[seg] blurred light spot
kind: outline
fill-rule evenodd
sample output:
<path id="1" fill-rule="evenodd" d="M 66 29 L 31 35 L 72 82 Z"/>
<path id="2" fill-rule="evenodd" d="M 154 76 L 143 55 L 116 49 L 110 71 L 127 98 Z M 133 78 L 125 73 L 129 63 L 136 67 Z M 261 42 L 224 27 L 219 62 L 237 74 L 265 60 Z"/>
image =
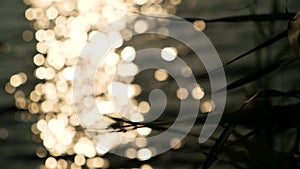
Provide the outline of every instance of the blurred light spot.
<path id="1" fill-rule="evenodd" d="M 79 125 L 79 121 L 77 115 L 75 114 L 71 116 L 69 120 L 69 123 L 74 126 L 78 126 Z"/>
<path id="2" fill-rule="evenodd" d="M 108 35 L 109 44 L 114 45 L 111 47 L 117 48 L 122 46 L 123 42 L 122 36 L 120 32 L 114 31 L 115 32 L 110 32 Z"/>
<path id="3" fill-rule="evenodd" d="M 133 47 L 129 46 L 126 47 L 122 50 L 121 55 L 122 59 L 127 62 L 131 62 L 135 59 L 136 55 L 135 50 Z"/>
<path id="4" fill-rule="evenodd" d="M 23 72 L 19 72 L 21 73 L 18 73 L 19 78 L 20 76 L 21 82 L 22 84 L 26 83 L 27 79 L 27 75 Z"/>
<path id="5" fill-rule="evenodd" d="M 11 52 L 12 48 L 10 44 L 7 42 L 3 42 L 5 43 L 1 44 L 0 48 L 0 52 L 4 54 L 9 54 L 7 53 Z"/>
<path id="6" fill-rule="evenodd" d="M 16 74 L 12 76 L 11 76 L 10 80 L 10 84 L 15 87 L 17 87 L 21 85 L 22 84 L 22 80 L 20 75 Z"/>
<path id="7" fill-rule="evenodd" d="M 87 159 L 87 162 L 86 163 L 89 168 L 102 168 L 104 166 L 105 162 L 105 161 L 103 158 L 99 157 L 94 157 L 96 158 Z"/>
<path id="8" fill-rule="evenodd" d="M 137 147 L 142 148 L 146 146 L 147 144 L 147 140 L 144 138 L 139 138 L 135 140 L 135 143 Z"/>
<path id="9" fill-rule="evenodd" d="M 176 48 L 170 47 L 164 47 L 166 48 L 162 49 L 161 54 L 161 56 L 164 60 L 169 61 L 173 61 L 176 57 L 178 53 Z"/>
<path id="10" fill-rule="evenodd" d="M 44 113 L 48 113 L 51 112 L 51 111 L 53 107 L 53 102 L 49 100 L 45 100 L 47 101 L 43 101 L 41 104 L 41 109 Z"/>
<path id="11" fill-rule="evenodd" d="M 125 41 L 129 41 L 132 37 L 132 32 L 130 30 L 126 29 L 125 29 L 121 31 L 122 36 Z"/>
<path id="12" fill-rule="evenodd" d="M 26 5 L 30 5 L 32 2 L 32 0 L 23 0 L 24 4 Z"/>
<path id="13" fill-rule="evenodd" d="M 35 65 L 39 66 L 43 65 L 45 60 L 44 56 L 40 54 L 37 54 L 33 57 L 33 61 Z"/>
<path id="14" fill-rule="evenodd" d="M 135 64 L 131 63 L 122 63 L 124 64 L 120 64 L 118 67 L 118 70 L 117 71 L 119 75 L 124 77 L 125 76 L 135 76 L 138 72 L 138 68 Z"/>
<path id="15" fill-rule="evenodd" d="M 45 166 L 48 168 L 52 169 L 56 168 L 56 166 L 57 162 L 55 158 L 51 157 L 47 158 L 47 160 L 45 162 Z"/>
<path id="16" fill-rule="evenodd" d="M 55 39 L 55 32 L 52 30 L 47 30 L 45 33 L 45 40 L 47 41 L 51 41 Z"/>
<path id="17" fill-rule="evenodd" d="M 6 83 L 5 87 L 5 91 L 10 94 L 11 94 L 17 89 L 9 82 L 7 83 Z"/>
<path id="18" fill-rule="evenodd" d="M 74 159 L 75 165 L 76 163 L 79 167 L 80 166 L 84 165 L 86 161 L 84 156 L 80 154 L 77 154 Z"/>
<path id="19" fill-rule="evenodd" d="M 21 98 L 23 98 L 24 100 L 25 94 L 23 91 L 19 90 L 14 94 L 14 98 L 16 99 Z"/>
<path id="20" fill-rule="evenodd" d="M 36 31 L 35 36 L 36 40 L 39 41 L 44 41 L 45 39 L 45 32 L 46 34 L 45 30 L 39 29 L 41 30 Z"/>
<path id="21" fill-rule="evenodd" d="M 142 115 L 138 113 L 133 113 L 132 115 L 131 113 L 130 120 L 133 122 L 140 122 L 144 121 L 144 119 L 143 115 Z"/>
<path id="22" fill-rule="evenodd" d="M 4 128 L 1 128 L 0 131 L 0 139 L 6 139 L 8 136 L 8 130 Z"/>
<path id="23" fill-rule="evenodd" d="M 38 169 L 47 169 L 45 165 L 43 164 L 41 165 L 39 165 Z"/>
<path id="24" fill-rule="evenodd" d="M 49 19 L 43 16 L 42 18 L 37 20 L 35 23 L 34 27 L 37 29 L 41 28 L 39 29 L 45 29 L 49 27 L 50 23 Z"/>
<path id="25" fill-rule="evenodd" d="M 165 70 L 161 69 L 159 69 L 155 71 L 154 76 L 156 80 L 160 81 L 164 81 L 168 78 L 168 74 Z"/>
<path id="26" fill-rule="evenodd" d="M 56 82 L 56 87 L 58 92 L 65 93 L 68 89 L 69 85 L 68 87 L 68 84 L 66 80 L 60 80 Z"/>
<path id="27" fill-rule="evenodd" d="M 47 9 L 46 14 L 47 17 L 52 20 L 53 19 L 55 19 L 58 15 L 58 10 L 54 7 L 49 7 L 51 8 Z"/>
<path id="28" fill-rule="evenodd" d="M 26 30 L 22 33 L 22 37 L 24 41 L 28 42 L 32 40 L 33 38 L 33 32 L 30 30 Z"/>
<path id="29" fill-rule="evenodd" d="M 73 42 L 74 41 L 78 42 L 87 41 L 87 33 L 83 31 L 79 30 L 71 30 L 70 33 L 70 38 Z"/>
<path id="30" fill-rule="evenodd" d="M 28 111 L 33 114 L 35 114 L 39 112 L 39 105 L 36 103 L 30 103 L 30 105 L 28 107 Z"/>
<path id="31" fill-rule="evenodd" d="M 47 68 L 46 69 L 46 74 L 45 78 L 46 80 L 50 80 L 54 78 L 56 74 L 55 69 L 51 68 L 53 67 L 49 67 Z"/>
<path id="32" fill-rule="evenodd" d="M 169 29 L 166 27 L 160 27 L 157 31 L 158 33 L 166 36 L 169 36 Z"/>
<path id="33" fill-rule="evenodd" d="M 31 127 L 31 129 L 32 133 L 37 134 L 41 133 L 40 132 L 37 128 L 37 124 L 35 122 Z"/>
<path id="34" fill-rule="evenodd" d="M 71 169 L 82 169 L 82 168 L 74 163 L 71 164 Z"/>
<path id="35" fill-rule="evenodd" d="M 146 3 L 148 1 L 146 0 L 134 0 L 134 2 L 138 5 L 142 5 Z"/>
<path id="36" fill-rule="evenodd" d="M 83 103 L 85 107 L 89 107 L 89 108 L 94 106 L 94 98 L 90 96 L 86 96 L 83 100 Z"/>
<path id="37" fill-rule="evenodd" d="M 98 22 L 100 18 L 99 14 L 97 13 L 93 13 L 95 12 L 91 13 L 87 13 L 86 15 L 87 21 L 88 23 L 93 25 L 98 23 Z"/>
<path id="38" fill-rule="evenodd" d="M 32 118 L 31 114 L 30 114 L 26 112 L 22 112 L 21 115 L 21 120 L 24 122 L 28 122 L 32 120 Z M 24 105 L 20 104 L 21 105 L 17 106 L 23 109 L 25 109 L 26 106 L 27 108 L 27 103 L 25 99 L 23 100 L 25 101 Z"/>
<path id="39" fill-rule="evenodd" d="M 199 31 L 203 31 L 205 29 L 206 25 L 204 21 L 202 20 L 198 20 L 193 23 L 195 24 L 193 24 L 195 29 Z"/>
<path id="40" fill-rule="evenodd" d="M 36 15 L 36 13 L 34 9 L 32 8 L 28 8 L 25 12 L 25 18 L 26 16 L 27 20 L 31 20 L 35 19 Z"/>
<path id="41" fill-rule="evenodd" d="M 139 110 L 141 113 L 145 113 L 149 112 L 150 108 L 150 104 L 146 101 L 141 101 L 143 102 L 140 102 L 138 106 Z"/>
<path id="42" fill-rule="evenodd" d="M 137 150 L 133 148 L 128 148 L 125 152 L 126 157 L 130 158 L 131 159 L 132 159 L 136 158 L 137 152 Z"/>
<path id="43" fill-rule="evenodd" d="M 98 154 L 102 155 L 106 154 L 109 150 L 110 149 L 103 149 L 102 147 L 98 146 L 96 146 L 96 150 Z"/>
<path id="44" fill-rule="evenodd" d="M 182 100 L 186 99 L 188 96 L 188 90 L 184 88 L 179 88 L 176 93 L 177 97 L 178 98 Z"/>
<path id="45" fill-rule="evenodd" d="M 203 98 L 204 96 L 204 92 L 202 88 L 198 86 L 196 86 L 196 87 L 192 89 L 192 96 L 193 98 L 198 100 Z"/>
<path id="46" fill-rule="evenodd" d="M 59 159 L 57 162 L 57 168 L 60 169 L 67 169 L 68 165 L 68 163 L 63 159 Z"/>
<path id="47" fill-rule="evenodd" d="M 201 102 L 201 106 L 200 109 L 202 113 L 207 113 L 213 111 L 215 107 L 214 102 L 210 100 L 206 101 L 202 103 Z"/>
<path id="48" fill-rule="evenodd" d="M 46 121 L 42 119 L 38 121 L 37 124 L 37 129 L 41 131 L 42 132 L 47 130 L 48 129 L 48 125 Z"/>
<path id="49" fill-rule="evenodd" d="M 67 80 L 73 80 L 74 76 L 74 70 L 75 72 L 74 67 L 68 67 L 64 69 L 63 72 L 63 77 Z"/>
<path id="50" fill-rule="evenodd" d="M 66 17 L 62 16 L 58 16 L 55 20 L 55 24 L 58 25 L 65 24 L 67 20 Z"/>
<path id="51" fill-rule="evenodd" d="M 102 12 L 102 16 L 108 18 L 113 15 L 114 15 L 114 11 L 113 11 L 112 7 L 108 6 L 104 6 L 106 7 L 103 7 Z"/>
<path id="52" fill-rule="evenodd" d="M 152 130 L 151 128 L 147 127 L 141 127 L 137 129 L 137 132 L 141 135 L 146 136 L 150 134 Z"/>
<path id="53" fill-rule="evenodd" d="M 97 104 L 99 112 L 102 114 L 109 114 L 113 112 L 114 111 L 114 107 L 112 103 L 113 102 L 105 101 L 101 101 Z"/>
<path id="54" fill-rule="evenodd" d="M 106 65 L 105 68 L 105 73 L 106 73 L 110 75 L 114 75 L 117 70 L 116 66 L 112 65 Z"/>
<path id="55" fill-rule="evenodd" d="M 170 0 L 170 3 L 173 5 L 177 5 L 181 3 L 181 0 Z"/>
<path id="56" fill-rule="evenodd" d="M 134 29 L 136 32 L 137 33 L 145 33 L 143 32 L 147 31 L 148 27 L 148 23 L 146 21 L 142 20 L 137 20 L 139 21 L 136 21 L 134 25 Z"/>
<path id="57" fill-rule="evenodd" d="M 87 157 L 94 157 L 96 155 L 96 151 L 94 145 L 94 143 L 92 141 L 85 137 L 81 137 L 83 138 L 80 138 L 78 142 L 74 145 L 74 149 L 75 153 L 80 154 L 82 154 L 86 156 Z"/>
<path id="58" fill-rule="evenodd" d="M 105 63 L 109 65 L 116 65 L 119 61 L 119 55 L 113 52 L 110 52 L 106 58 L 105 59 Z"/>
<path id="59" fill-rule="evenodd" d="M 60 121 L 56 119 L 51 119 L 48 123 L 48 127 L 51 132 L 54 133 L 55 133 L 59 131 L 63 131 L 64 129 L 63 123 Z"/>
<path id="60" fill-rule="evenodd" d="M 132 84 L 131 83 L 130 88 L 133 88 L 134 92 L 134 96 L 138 96 L 141 92 L 142 90 L 140 85 L 136 84 Z"/>
<path id="61" fill-rule="evenodd" d="M 144 161 L 150 159 L 152 155 L 152 151 L 151 153 L 150 149 L 146 148 L 141 148 L 143 149 L 138 150 L 137 154 L 137 158 L 141 161 Z"/>
<path id="62" fill-rule="evenodd" d="M 104 159 L 104 163 L 103 168 L 109 168 L 110 164 L 108 160 L 106 159 Z"/>
<path id="63" fill-rule="evenodd" d="M 46 157 L 47 153 L 46 149 L 43 147 L 38 147 L 36 150 L 36 154 L 39 158 L 43 158 Z"/>
<path id="64" fill-rule="evenodd" d="M 35 76 L 40 79 L 45 79 L 46 75 L 47 71 L 46 73 L 46 68 L 44 67 L 40 67 L 36 69 L 35 72 Z"/>
<path id="65" fill-rule="evenodd" d="M 128 88 L 128 98 L 131 98 L 140 94 L 141 90 L 140 92 L 141 89 L 139 85 L 135 84 L 130 84 Z"/>
<path id="66" fill-rule="evenodd" d="M 183 77 L 188 77 L 192 76 L 193 73 L 192 72 L 191 68 L 188 66 L 184 66 L 186 67 L 181 68 L 181 73 Z"/>
<path id="67" fill-rule="evenodd" d="M 48 49 L 47 43 L 43 42 L 38 42 L 36 46 L 37 51 L 41 53 L 46 53 L 46 52 Z"/>
<path id="68" fill-rule="evenodd" d="M 139 168 L 142 169 L 154 169 L 148 164 L 144 164 Z"/>
<path id="69" fill-rule="evenodd" d="M 174 149 L 179 149 L 182 145 L 181 140 L 177 138 L 174 138 L 170 140 L 170 146 Z"/>

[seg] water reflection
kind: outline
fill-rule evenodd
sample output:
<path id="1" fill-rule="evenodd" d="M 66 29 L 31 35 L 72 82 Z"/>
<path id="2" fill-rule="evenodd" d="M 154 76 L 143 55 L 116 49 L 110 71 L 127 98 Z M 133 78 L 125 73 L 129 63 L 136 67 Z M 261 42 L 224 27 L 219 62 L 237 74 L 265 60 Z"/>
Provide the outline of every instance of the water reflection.
<path id="1" fill-rule="evenodd" d="M 168 3 L 160 0 L 137 0 L 95 1 L 75 0 L 57 1 L 50 0 L 40 1 L 24 0 L 25 4 L 30 5 L 25 12 L 26 19 L 33 22 L 36 33 L 29 30 L 24 31 L 22 36 L 24 41 L 32 41 L 34 37 L 37 41 L 36 46 L 37 54 L 33 56 L 33 62 L 37 67 L 34 72 L 35 78 L 46 81 L 37 84 L 28 97 L 20 90 L 16 91 L 16 88 L 28 81 L 25 73 L 21 72 L 10 77 L 10 82 L 6 84 L 5 89 L 8 93 L 14 93 L 17 107 L 23 109 L 27 109 L 30 113 L 39 115 L 38 121 L 32 125 L 31 131 L 40 137 L 43 142 L 43 147 L 38 147 L 36 151 L 37 156 L 41 158 L 45 158 L 49 152 L 50 157 L 46 159 L 44 164 L 39 168 L 65 168 L 69 167 L 73 169 L 78 168 L 85 165 L 89 168 L 105 168 L 109 167 L 109 161 L 100 157 L 109 151 L 98 147 L 88 138 L 84 135 L 83 131 L 77 129 L 79 122 L 76 116 L 72 98 L 72 83 L 75 65 L 78 57 L 83 47 L 96 31 L 103 28 L 105 25 L 133 12 L 157 12 L 174 14 L 176 10 L 175 6 L 180 4 L 181 0 L 172 0 Z M 97 71 L 101 74 L 105 73 L 107 78 L 117 72 L 116 65 L 122 61 L 129 62 L 121 64 L 119 68 L 133 71 L 119 71 L 120 76 L 135 76 L 137 69 L 130 62 L 135 59 L 135 50 L 133 46 L 122 46 L 122 52 L 112 51 L 106 61 L 104 69 Z M 115 111 L 112 104 L 108 98 L 104 98 L 101 94 L 109 92 L 102 79 L 96 82 L 99 86 L 95 92 L 99 96 L 96 103 L 99 109 L 101 114 L 111 114 Z M 126 155 L 130 158 L 136 158 L 143 161 L 151 158 L 154 152 L 148 148 L 144 148 L 147 144 L 146 140 L 141 139 L 134 144 L 141 149 L 130 149 L 126 150 Z M 132 98 L 137 111 L 141 113 L 147 113 L 150 109 L 150 104 L 146 101 L 136 102 L 133 98 L 141 93 L 142 89 L 138 84 L 131 84 L 129 87 L 129 98 Z M 113 31 L 103 38 L 113 42 L 116 37 L 123 36 L 123 41 L 129 41 L 132 34 L 131 30 L 125 28 L 119 31 Z M 165 47 L 162 53 L 162 58 L 168 61 L 172 61 L 177 54 L 177 48 Z M 135 32 L 142 33 L 146 31 L 150 25 L 143 20 L 137 20 L 132 24 Z M 151 133 L 151 128 L 143 127 L 129 133 L 134 137 L 137 135 L 145 137 Z M 155 71 L 153 77 L 159 81 L 164 81 L 168 78 L 168 74 L 162 69 Z M 119 143 L 110 143 L 110 135 L 103 134 L 103 139 L 99 141 L 112 147 Z M 54 158 L 65 154 L 74 155 L 72 162 L 67 160 Z M 183 89 L 178 89 L 177 94 L 179 98 L 183 99 L 187 97 L 187 91 Z M 132 114 L 130 118 L 133 121 L 140 121 L 142 116 L 138 114 Z M 86 107 L 90 107 L 90 98 L 84 98 L 83 102 Z M 2 45 L 0 49 L 4 52 L 10 50 L 9 45 Z M 1 138 L 7 137 L 7 133 L 5 129 L 1 129 Z M 178 148 L 180 143 L 174 140 L 169 143 Z M 159 28 L 161 32 L 167 33 L 168 29 L 163 26 Z M 146 164 L 140 167 L 146 169 L 153 168 Z M 83 86 L 83 90 L 88 90 L 88 86 Z M 115 47 L 121 47 L 122 42 Z M 123 75 L 124 72 L 128 74 Z"/>

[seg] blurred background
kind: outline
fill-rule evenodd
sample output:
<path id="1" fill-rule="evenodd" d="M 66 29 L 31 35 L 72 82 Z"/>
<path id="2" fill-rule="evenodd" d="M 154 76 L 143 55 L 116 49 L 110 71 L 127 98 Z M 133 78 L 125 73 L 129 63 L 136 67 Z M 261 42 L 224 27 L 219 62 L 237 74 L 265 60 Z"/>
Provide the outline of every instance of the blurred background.
<path id="1" fill-rule="evenodd" d="M 289 22 L 300 8 L 300 0 L 268 0 L 264 1 L 248 0 L 236 1 L 180 0 L 119 0 L 113 1 L 95 0 L 91 1 L 77 0 L 26 0 L 22 1 L 10 0 L 2 0 L 0 8 L 0 60 L 1 76 L 0 87 L 0 167 L 10 169 L 35 168 L 139 168 L 143 169 L 160 168 L 205 168 L 208 164 L 212 168 L 299 168 L 299 122 L 297 112 L 299 112 L 299 52 L 290 46 L 287 35 L 283 33 L 283 38 L 271 38 L 288 29 Z M 163 69 L 146 71 L 137 75 L 132 86 L 133 93 L 130 99 L 137 110 L 143 115 L 151 109 L 148 98 L 149 91 L 154 88 L 160 88 L 169 96 L 166 114 L 159 119 L 161 124 L 148 124 L 140 130 L 127 128 L 123 126 L 127 121 L 107 119 L 112 124 L 119 124 L 116 131 L 126 129 L 127 133 L 135 136 L 144 137 L 159 133 L 171 124 L 166 122 L 176 119 L 176 111 L 181 100 L 188 98 L 200 100 L 199 117 L 195 126 L 184 140 L 170 140 L 170 145 L 174 148 L 165 153 L 155 157 L 155 150 L 146 148 L 147 142 L 134 143 L 136 148 L 127 149 L 125 153 L 128 158 L 116 156 L 98 147 L 84 132 L 78 121 L 72 102 L 72 77 L 73 69 L 82 48 L 95 32 L 109 23 L 129 14 L 142 14 L 147 12 L 159 12 L 172 14 L 186 19 L 192 23 L 198 31 L 203 31 L 213 44 L 224 64 L 260 44 L 266 43 L 242 59 L 238 59 L 225 67 L 228 91 L 225 113 L 220 125 L 210 140 L 201 145 L 197 141 L 200 129 L 208 112 L 213 111 L 214 107 L 209 95 L 209 79 L 201 76 L 205 71 L 200 62 L 195 60 L 195 55 L 188 52 L 189 48 L 169 38 L 145 36 L 123 39 L 122 45 L 113 51 L 109 65 L 100 70 L 107 74 L 108 80 L 115 71 L 115 66 L 127 55 L 150 44 L 165 49 L 186 61 L 198 79 L 199 86 L 195 86 L 193 92 L 189 93 L 184 89 L 179 89 L 172 78 Z M 104 114 L 114 115 L 109 109 L 110 103 L 106 96 L 109 92 L 106 84 L 99 84 L 96 94 Z M 139 20 L 132 23 L 134 32 L 142 32 L 148 24 Z M 117 33 L 123 37 L 133 35 L 129 27 L 112 33 L 111 38 Z M 259 99 L 249 101 L 245 110 L 241 108 L 245 101 L 260 92 Z M 108 143 L 110 135 L 104 132 L 99 137 Z M 184 69 L 178 72 L 183 76 L 188 76 L 188 71 Z M 159 31 L 168 32 L 167 26 L 162 25 Z M 112 148 L 120 143 L 111 143 Z M 217 148 L 218 143 L 222 148 Z"/>

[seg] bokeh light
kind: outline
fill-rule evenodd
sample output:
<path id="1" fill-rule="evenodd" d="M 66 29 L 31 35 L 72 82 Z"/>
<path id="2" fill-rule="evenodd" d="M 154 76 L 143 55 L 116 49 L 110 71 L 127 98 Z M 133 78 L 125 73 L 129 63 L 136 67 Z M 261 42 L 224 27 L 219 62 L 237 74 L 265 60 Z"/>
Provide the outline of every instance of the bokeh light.
<path id="1" fill-rule="evenodd" d="M 140 13 L 155 12 L 175 14 L 177 5 L 181 4 L 181 0 L 171 0 L 167 3 L 161 0 L 120 0 L 108 1 L 102 0 L 96 1 L 76 0 L 54 1 L 50 0 L 40 1 L 24 0 L 25 5 L 29 5 L 25 12 L 26 19 L 32 22 L 34 31 L 30 30 L 25 30 L 22 35 L 23 40 L 27 42 L 36 40 L 36 53 L 33 57 L 33 62 L 36 66 L 34 76 L 38 79 L 43 81 L 37 84 L 28 96 L 17 88 L 27 82 L 27 75 L 22 72 L 12 75 L 5 87 L 6 92 L 14 94 L 17 108 L 26 109 L 32 114 L 39 116 L 31 128 L 33 134 L 39 136 L 43 144 L 36 149 L 36 156 L 45 159 L 45 163 L 39 168 L 69 168 L 74 169 L 83 167 L 92 168 L 107 168 L 111 165 L 108 160 L 103 157 L 110 149 L 105 150 L 98 147 L 97 143 L 113 149 L 123 142 L 111 142 L 113 135 L 108 132 L 95 136 L 98 143 L 94 142 L 86 136 L 83 130 L 78 130 L 80 124 L 76 113 L 72 95 L 74 69 L 83 48 L 92 38 L 96 33 L 108 24 L 132 13 Z M 138 72 L 138 68 L 133 62 L 137 56 L 135 46 L 124 45 L 126 41 L 130 41 L 134 32 L 142 33 L 148 30 L 152 25 L 144 20 L 134 20 L 131 29 L 124 27 L 119 30 L 113 30 L 101 34 L 103 43 L 113 44 L 116 39 L 123 38 L 114 47 L 121 50 L 113 50 L 109 52 L 103 65 L 98 68 L 96 77 L 102 77 L 102 79 L 95 78 L 95 92 L 90 85 L 84 85 L 80 88 L 86 93 L 93 92 L 95 97 L 88 96 L 82 99 L 83 105 L 88 108 L 96 106 L 100 114 L 118 117 L 112 98 L 113 93 L 110 89 L 111 85 L 128 88 L 128 97 L 123 99 L 130 102 L 137 112 L 127 114 L 129 119 L 134 122 L 144 121 L 144 115 L 150 111 L 150 104 L 146 101 L 139 102 L 135 99 L 143 90 L 139 84 L 109 83 L 116 73 L 121 77 L 134 77 Z M 125 155 L 129 158 L 143 161 L 148 160 L 155 155 L 155 148 L 146 148 L 148 142 L 144 138 L 151 134 L 152 129 L 148 127 L 140 127 L 124 133 L 127 137 L 140 137 L 135 143 L 136 148 L 130 148 L 125 151 Z M 90 118 L 88 112 L 80 112 L 79 116 L 83 113 L 87 123 L 94 123 L 106 130 L 107 125 L 116 122 L 109 118 Z M 175 47 L 166 47 L 162 49 L 161 56 L 165 61 L 173 61 L 179 53 Z M 154 78 L 158 81 L 166 81 L 169 76 L 165 70 L 159 69 L 154 72 Z M 181 88 L 175 93 L 179 99 L 186 99 L 189 95 L 187 89 Z M 204 94 L 200 88 L 194 88 L 192 95 L 195 99 L 201 99 Z M 1 52 L 8 53 L 12 50 L 10 44 L 6 43 L 1 46 Z M 167 24 L 162 24 L 157 31 L 168 35 Z M 0 139 L 8 138 L 8 131 L 0 128 Z M 181 143 L 175 139 L 169 143 L 173 148 L 180 148 Z M 191 71 L 187 68 L 181 70 L 181 76 L 186 77 L 190 76 Z M 75 157 L 70 161 L 62 158 L 66 154 Z M 143 164 L 140 169 L 151 169 L 151 165 Z M 30 119 L 30 116 L 22 115 L 23 120 Z"/>
<path id="2" fill-rule="evenodd" d="M 161 53 L 161 57 L 165 60 L 168 61 L 172 61 L 176 58 L 177 54 L 178 53 L 176 48 L 170 47 L 164 47 L 166 48 L 162 49 Z"/>

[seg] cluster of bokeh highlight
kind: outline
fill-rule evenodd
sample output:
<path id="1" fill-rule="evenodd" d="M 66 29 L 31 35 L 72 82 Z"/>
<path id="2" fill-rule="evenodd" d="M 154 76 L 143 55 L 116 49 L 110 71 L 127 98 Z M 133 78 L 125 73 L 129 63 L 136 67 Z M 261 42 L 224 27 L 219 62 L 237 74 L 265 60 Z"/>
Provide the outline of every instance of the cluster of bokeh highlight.
<path id="1" fill-rule="evenodd" d="M 60 169 L 70 168 L 75 169 L 84 166 L 88 168 L 108 168 L 110 164 L 109 160 L 102 157 L 109 151 L 100 148 L 89 138 L 85 134 L 81 129 L 73 103 L 72 81 L 74 77 L 74 69 L 83 48 L 96 32 L 111 23 L 129 14 L 153 12 L 176 14 L 176 5 L 181 4 L 181 0 L 110 0 L 23 0 L 28 7 L 25 12 L 26 19 L 32 22 L 34 31 L 26 30 L 22 34 L 24 41 L 32 41 L 35 37 L 37 54 L 33 55 L 33 62 L 37 66 L 34 72 L 34 76 L 43 82 L 38 83 L 27 97 L 24 92 L 15 89 L 27 81 L 27 75 L 22 72 L 13 75 L 4 88 L 7 92 L 15 95 L 16 106 L 21 109 L 26 109 L 32 114 L 38 114 L 38 120 L 32 126 L 32 132 L 42 140 L 43 146 L 36 149 L 36 156 L 45 159 L 45 163 L 39 168 Z M 95 79 L 97 85 L 95 95 L 106 95 L 109 91 L 109 85 L 102 82 L 111 80 L 112 75 L 116 73 L 118 64 L 122 61 L 133 61 L 136 52 L 134 46 L 124 46 L 121 41 L 116 47 L 121 50 L 110 52 L 104 66 L 96 72 L 101 75 L 106 74 L 108 79 Z M 155 150 L 144 148 L 148 142 L 140 140 L 134 144 L 140 149 L 129 148 L 125 153 L 128 158 L 144 161 L 150 159 L 153 155 Z M 137 102 L 134 98 L 142 92 L 142 86 L 133 83 L 129 87 L 130 98 L 136 110 L 142 114 L 150 111 L 150 104 L 146 101 Z M 101 114 L 114 114 L 113 103 L 108 99 L 101 96 L 95 99 Z M 131 30 L 125 28 L 119 31 L 112 30 L 109 34 L 103 34 L 104 38 L 109 41 L 121 36 L 124 41 L 130 41 Z M 169 46 L 162 49 L 161 57 L 165 60 L 171 62 L 177 54 L 177 48 Z M 126 133 L 131 137 L 145 137 L 151 133 L 151 129 L 144 127 Z M 136 33 L 143 33 L 149 27 L 144 20 L 137 20 L 132 23 Z M 165 81 L 169 75 L 164 69 L 157 69 L 153 76 L 158 81 Z M 194 99 L 203 99 L 204 93 L 199 85 L 190 93 Z M 186 99 L 189 94 L 185 88 L 179 88 L 176 92 L 178 99 Z M 110 142 L 111 135 L 102 134 L 102 138 L 111 148 L 119 144 Z M 201 104 L 201 110 L 206 113 L 212 109 L 212 105 L 209 101 Z M 128 64 L 125 70 L 133 70 L 119 73 L 125 73 L 135 75 L 136 71 L 133 65 Z M 195 28 L 201 31 L 205 28 L 205 23 L 201 21 L 195 21 Z M 175 149 L 180 148 L 180 140 L 172 139 L 169 144 Z M 143 115 L 133 115 L 131 121 L 140 121 Z M 140 169 L 151 169 L 151 165 L 143 164 Z M 160 31 L 168 32 L 168 28 L 161 26 Z M 89 106 L 89 98 L 85 98 L 84 103 Z M 66 160 L 64 156 L 71 156 L 73 160 Z M 187 76 L 189 71 L 182 70 L 183 74 Z M 105 119 L 108 124 L 110 119 Z M 26 115 L 22 118 L 26 120 Z"/>

